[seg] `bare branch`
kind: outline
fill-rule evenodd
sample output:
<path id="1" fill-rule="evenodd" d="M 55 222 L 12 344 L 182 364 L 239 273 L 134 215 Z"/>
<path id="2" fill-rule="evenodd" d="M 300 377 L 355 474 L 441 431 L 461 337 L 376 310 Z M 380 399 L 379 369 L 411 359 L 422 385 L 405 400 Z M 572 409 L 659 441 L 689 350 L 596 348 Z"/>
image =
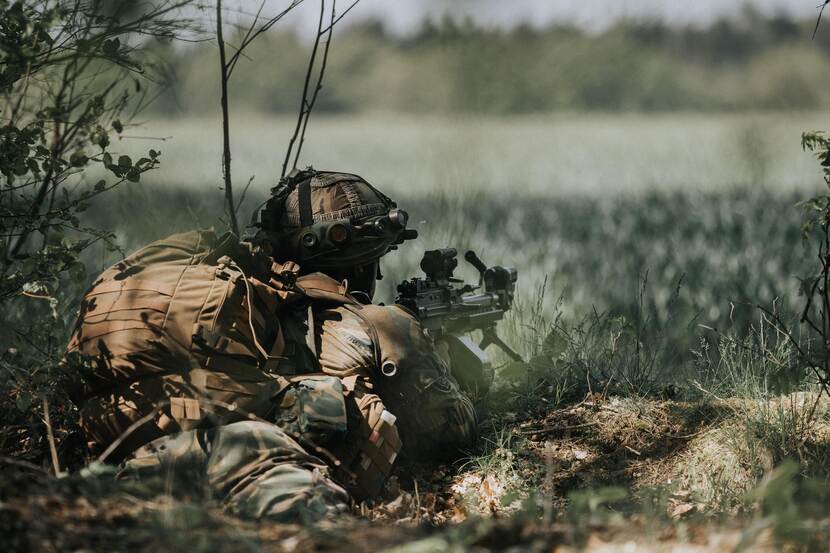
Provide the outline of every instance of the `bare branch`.
<path id="1" fill-rule="evenodd" d="M 246 185 L 243 190 L 238 203 L 236 207 L 237 213 L 244 202 L 248 191 L 253 181 L 254 181 L 255 175 L 252 175 L 249 179 Z"/>
<path id="2" fill-rule="evenodd" d="M 325 45 L 321 62 L 321 66 L 313 94 L 306 107 L 304 120 L 298 144 L 293 163 L 293 168 L 296 168 L 302 148 L 308 122 L 319 92 L 322 88 L 322 83 L 325 72 L 335 21 L 336 9 L 336 0 L 332 0 L 331 15 L 331 23 L 327 29 L 321 32 L 328 34 Z"/>
<path id="3" fill-rule="evenodd" d="M 254 16 L 253 20 L 241 42 L 237 48 L 235 53 L 230 58 L 228 64 L 229 66 L 228 73 L 230 77 L 239 59 L 246 47 L 250 45 L 258 36 L 266 32 L 291 11 L 305 1 L 303 0 L 294 0 L 282 11 L 273 17 L 264 22 L 259 28 L 255 28 L 258 22 L 266 0 L 263 0 L 258 10 Z"/>
<path id="4" fill-rule="evenodd" d="M 330 32 L 330 30 L 358 4 L 361 0 L 355 0 L 344 12 L 335 19 L 333 16 L 332 21 L 328 27 L 321 32 L 325 33 Z M 334 15 L 334 7 L 331 14 Z M 827 1 L 830 2 L 830 0 Z"/>
<path id="5" fill-rule="evenodd" d="M 216 7 L 217 41 L 219 46 L 221 91 L 222 129 L 223 133 L 223 152 L 222 161 L 225 198 L 225 212 L 228 217 L 230 228 L 237 236 L 239 232 L 234 203 L 231 172 L 231 155 L 229 125 L 228 91 L 229 69 L 227 64 L 223 29 L 221 0 L 216 0 Z"/>
<path id="6" fill-rule="evenodd" d="M 828 4 L 830 4 L 830 0 L 825 0 L 823 4 L 820 7 L 819 15 L 818 15 L 816 23 L 812 37 L 814 39 L 817 33 L 822 17 L 824 11 Z"/>
<path id="7" fill-rule="evenodd" d="M 325 11 L 325 0 L 321 0 L 320 15 L 318 25 L 318 29 L 310 57 L 304 81 L 298 118 L 293 135 L 290 140 L 282 167 L 281 178 L 285 177 L 289 161 L 296 141 L 303 126 L 304 119 L 308 105 L 308 94 L 309 86 L 316 59 L 317 53 L 322 35 L 323 23 Z"/>
<path id="8" fill-rule="evenodd" d="M 44 415 L 44 421 L 47 431 L 47 436 L 49 444 L 51 459 L 55 476 L 59 476 L 61 472 L 59 460 L 52 426 L 51 421 L 48 400 L 44 397 L 42 400 L 42 404 Z"/>

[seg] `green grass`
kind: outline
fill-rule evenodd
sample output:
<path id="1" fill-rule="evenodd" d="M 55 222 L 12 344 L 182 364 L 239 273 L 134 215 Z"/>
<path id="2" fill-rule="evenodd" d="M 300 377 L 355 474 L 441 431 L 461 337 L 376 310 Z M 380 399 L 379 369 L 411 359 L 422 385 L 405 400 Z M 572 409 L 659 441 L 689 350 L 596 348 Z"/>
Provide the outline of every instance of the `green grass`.
<path id="1" fill-rule="evenodd" d="M 529 499 L 515 517 L 534 519 L 538 507 L 581 532 L 596 520 L 605 524 L 622 494 L 600 486 L 630 486 L 626 509 L 644 512 L 643 496 L 665 512 L 665 495 L 681 485 L 706 507 L 699 511 L 756 513 L 762 526 L 802 531 L 790 512 L 818 502 L 801 488 L 826 475 L 830 421 L 825 403 L 809 415 L 810 389 L 794 372 L 791 347 L 760 320 L 757 303 L 791 314 L 799 304 L 797 275 L 807 273 L 813 253 L 802 245 L 798 202 L 811 194 L 820 180 L 811 158 L 798 150 L 798 131 L 814 126 L 821 113 L 761 116 L 603 116 L 436 121 L 377 117 L 321 119 L 312 128 L 307 156 L 319 167 L 359 172 L 396 199 L 422 233 L 420 239 L 385 258 L 380 300 L 391 301 L 396 282 L 415 274 L 422 250 L 449 245 L 475 249 L 486 262 L 516 266 L 520 276 L 516 308 L 499 327 L 506 340 L 530 359 L 528 363 L 502 366 L 491 406 L 493 427 L 463 470 L 501 485 L 497 500 Z M 176 231 L 221 224 L 222 194 L 218 187 L 218 155 L 204 133 L 216 130 L 215 121 L 174 121 L 147 124 L 146 133 L 176 137 L 161 144 L 165 164 L 152 178 L 111 192 L 86 212 L 87 223 L 116 231 L 125 252 Z M 279 165 L 279 152 L 268 145 L 286 120 L 241 120 L 237 126 L 235 170 L 240 188 L 250 173 L 258 173 L 241 212 L 264 200 Z M 28 373 L 16 366 L 16 358 L 6 350 L 1 365 L 18 376 L 17 390 L 34 385 L 48 394 L 60 386 L 47 358 Z M 670 490 L 659 477 L 652 488 L 638 484 L 646 477 L 620 476 L 618 462 L 627 468 L 640 461 L 653 464 L 675 482 Z M 14 426 L 31 414 L 32 451 L 46 451 L 36 404 L 17 405 Z M 524 419 L 574 428 L 574 434 L 534 437 L 515 431 Z M 796 488 L 781 490 L 772 485 L 774 467 L 791 459 L 797 462 Z M 26 308 L 29 318 L 54 329 L 51 306 L 22 299 L 12 308 Z M 572 444 L 559 452 L 567 457 L 553 470 L 535 455 L 547 442 Z M 68 328 L 81 291 L 65 289 L 55 312 Z M 90 279 L 118 257 L 93 248 L 86 259 Z M 67 437 L 74 411 L 54 402 L 53 420 L 60 421 L 59 440 Z M 604 412 L 600 404 L 569 412 L 588 392 L 613 397 Z M 530 493 L 547 478 L 561 495 Z M 792 509 L 783 513 L 765 505 L 784 497 Z M 459 275 L 472 280 L 476 273 L 462 262 Z M 571 459 L 574 450 L 591 452 L 587 459 Z M 62 342 L 56 337 L 47 351 L 60 352 Z M 698 401 L 676 404 L 659 398 Z"/>
<path id="2" fill-rule="evenodd" d="M 722 191 L 742 187 L 762 187 L 782 191 L 810 188 L 820 183 L 821 173 L 811 156 L 800 151 L 800 133 L 830 127 L 830 113 L 823 111 L 783 111 L 769 113 L 705 114 L 686 111 L 659 115 L 562 113 L 546 115 L 499 117 L 454 115 L 417 117 L 383 112 L 358 116 L 315 114 L 308 129 L 300 165 L 312 164 L 319 169 L 348 170 L 362 175 L 394 197 L 404 194 L 422 197 L 441 191 L 463 194 L 534 194 L 548 197 L 625 195 L 653 190 Z M 113 152 L 134 154 L 150 146 L 162 152 L 162 167 L 142 178 L 142 186 L 159 187 L 181 186 L 215 195 L 221 182 L 221 126 L 217 112 L 204 117 L 149 119 L 124 133 L 125 138 L 112 146 Z M 239 108 L 232 112 L 231 132 L 236 189 L 241 189 L 252 175 L 256 177 L 250 190 L 264 193 L 277 182 L 287 143 L 296 122 L 293 117 L 268 115 Z M 155 142 L 132 137 L 165 138 Z M 252 209 L 252 200 L 243 207 Z"/>
<path id="3" fill-rule="evenodd" d="M 800 247 L 800 215 L 793 205 L 818 187 L 821 175 L 810 155 L 800 152 L 798 138 L 803 129 L 824 126 L 825 113 L 717 115 L 683 114 L 655 116 L 611 115 L 492 118 L 320 117 L 311 125 L 303 160 L 318 167 L 358 172 L 396 199 L 409 213 L 422 238 L 384 259 L 385 280 L 380 293 L 387 302 L 393 297 L 395 283 L 417 272 L 420 250 L 448 245 L 475 248 L 486 262 L 512 265 L 520 269 L 521 306 L 537 305 L 540 287 L 547 282 L 544 300 L 532 326 L 551 319 L 561 296 L 560 312 L 571 321 L 604 310 L 627 318 L 650 317 L 654 327 L 661 327 L 679 352 L 696 343 L 696 325 L 748 327 L 755 311 L 741 305 L 793 299 L 809 253 Z M 162 168 L 140 183 L 115 192 L 89 211 L 90 221 L 117 231 L 127 251 L 177 230 L 216 224 L 222 210 L 219 186 L 219 123 L 210 119 L 153 120 L 127 134 L 173 137 L 157 145 L 164 155 Z M 241 115 L 233 120 L 234 173 L 238 192 L 251 175 L 256 176 L 240 212 L 243 221 L 277 180 L 289 119 Z M 531 354 L 535 339 L 527 338 L 527 315 L 512 323 L 512 340 Z M 91 269 L 100 269 L 113 258 L 90 257 Z M 125 139 L 120 146 L 127 153 L 138 141 Z M 646 272 L 649 280 L 641 303 L 638 297 Z M 475 277 L 462 261 L 462 276 Z"/>
<path id="4" fill-rule="evenodd" d="M 656 191 L 626 196 L 590 197 L 581 196 L 553 197 L 501 193 L 468 195 L 453 191 L 396 198 L 411 214 L 421 232 L 421 239 L 384 258 L 380 300 L 391 301 L 396 283 L 419 272 L 417 265 L 423 250 L 452 245 L 462 251 L 473 247 L 487 263 L 513 266 L 519 268 L 518 312 L 502 325 L 509 341 L 528 355 L 535 352 L 557 315 L 566 326 L 577 327 L 577 321 L 598 314 L 621 318 L 619 332 L 634 331 L 640 339 L 660 336 L 652 345 L 669 355 L 685 355 L 706 331 L 702 327 L 745 330 L 757 318 L 756 304 L 794 305 L 797 301 L 797 275 L 805 274 L 810 252 L 801 246 L 799 213 L 794 207 L 801 194 L 739 188 L 721 192 Z M 215 223 L 221 208 L 219 193 L 195 194 L 193 190 L 144 186 L 128 187 L 110 196 L 108 206 L 89 210 L 90 219 L 106 228 L 116 228 L 127 251 L 172 232 Z M 102 270 L 113 258 L 90 254 L 90 271 Z M 572 335 L 568 340 L 604 340 L 604 336 L 585 330 Z M 476 274 L 462 260 L 459 275 L 472 280 Z M 659 369 L 672 372 L 677 367 L 667 366 Z M 253 199 L 260 200 L 264 196 L 252 193 Z"/>
<path id="5" fill-rule="evenodd" d="M 417 273 L 422 250 L 446 246 L 475 249 L 486 263 L 512 265 L 520 271 L 517 307 L 501 325 L 501 334 L 532 363 L 503 371 L 503 389 L 520 398 L 546 397 L 548 408 L 583 395 L 587 390 L 640 395 L 671 392 L 670 385 L 685 385 L 692 379 L 714 387 L 718 377 L 736 394 L 738 382 L 712 375 L 712 367 L 700 364 L 700 352 L 709 347 L 713 363 L 720 363 L 719 334 L 745 335 L 758 318 L 757 303 L 790 312 L 799 303 L 797 276 L 806 273 L 812 253 L 801 245 L 800 214 L 794 205 L 813 191 L 820 177 L 811 157 L 798 149 L 798 131 L 823 119 L 823 114 L 779 114 L 772 115 L 566 116 L 543 118 L 423 120 L 401 117 L 319 118 L 312 127 L 305 158 L 322 167 L 359 172 L 394 197 L 410 214 L 422 237 L 384 258 L 379 300 L 392 301 L 396 283 Z M 116 231 L 125 252 L 176 231 L 221 224 L 222 194 L 218 188 L 218 127 L 213 120 L 171 120 L 146 123 L 146 135 L 174 136 L 160 145 L 165 164 L 147 180 L 109 193 L 85 213 L 89 224 Z M 234 121 L 235 172 L 239 189 L 248 174 L 258 173 L 240 213 L 246 214 L 266 198 L 280 162 L 274 138 L 289 123 L 284 119 L 261 118 L 258 122 L 243 117 Z M 90 279 L 118 257 L 93 248 L 86 256 Z M 68 329 L 80 291 L 63 290 L 61 310 Z M 474 280 L 475 272 L 462 261 L 459 275 Z M 39 305 L 38 317 L 47 317 L 48 305 Z M 213 128 L 217 141 L 205 140 Z"/>

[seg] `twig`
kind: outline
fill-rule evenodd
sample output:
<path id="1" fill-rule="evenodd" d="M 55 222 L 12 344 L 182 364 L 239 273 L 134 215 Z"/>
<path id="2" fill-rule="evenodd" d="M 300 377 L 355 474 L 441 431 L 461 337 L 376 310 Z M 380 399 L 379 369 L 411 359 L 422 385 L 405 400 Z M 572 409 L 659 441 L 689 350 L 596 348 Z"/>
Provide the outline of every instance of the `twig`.
<path id="1" fill-rule="evenodd" d="M 302 128 L 304 118 L 308 104 L 308 92 L 312 74 L 322 34 L 322 28 L 325 11 L 325 0 L 321 0 L 321 6 L 317 32 L 311 54 L 304 81 L 298 118 L 294 131 L 290 139 L 281 171 L 281 178 L 285 177 L 289 161 L 296 141 Z"/>
<path id="2" fill-rule="evenodd" d="M 239 202 L 235 203 L 233 192 L 231 172 L 231 152 L 229 126 L 229 114 L 228 83 L 239 60 L 244 54 L 244 50 L 260 35 L 267 31 L 293 9 L 303 2 L 303 0 L 294 0 L 282 11 L 257 28 L 266 0 L 262 0 L 238 47 L 235 47 L 235 52 L 228 58 L 226 54 L 226 44 L 224 38 L 221 0 L 216 0 L 217 41 L 219 48 L 221 87 L 221 98 L 223 145 L 222 167 L 225 196 L 225 213 L 231 230 L 238 235 L 239 229 L 237 215 L 240 206 L 244 200 L 248 187 L 253 179 L 249 180 Z"/>
<path id="3" fill-rule="evenodd" d="M 254 17 L 252 22 L 235 53 L 230 58 L 228 64 L 228 76 L 230 77 L 244 49 L 248 46 L 260 35 L 268 30 L 292 10 L 301 4 L 305 0 L 292 0 L 291 4 L 284 10 L 268 20 L 257 29 L 255 27 L 265 3 L 264 0 Z"/>
<path id="4" fill-rule="evenodd" d="M 414 487 L 416 503 L 416 521 L 420 523 L 421 511 L 421 506 L 417 478 L 414 482 Z"/>
<path id="5" fill-rule="evenodd" d="M 627 445 L 624 445 L 625 449 L 626 449 L 638 456 L 638 457 L 642 455 L 641 452 L 638 451 L 631 447 Z"/>
<path id="6" fill-rule="evenodd" d="M 222 160 L 225 195 L 225 213 L 227 214 L 232 232 L 238 236 L 239 232 L 234 202 L 231 173 L 231 155 L 229 125 L 228 90 L 229 71 L 227 63 L 223 30 L 221 0 L 216 0 L 216 6 L 217 40 L 219 48 L 221 87 L 221 99 L 223 142 L 223 153 Z"/>
<path id="7" fill-rule="evenodd" d="M 697 380 L 692 380 L 691 383 L 693 386 L 703 393 L 712 397 L 716 400 L 720 402 L 726 403 L 725 399 L 722 398 L 717 395 L 709 390 L 705 389 Z"/>
<path id="8" fill-rule="evenodd" d="M 327 33 L 360 2 L 360 0 L 356 0 L 340 15 L 336 19 L 332 18 L 333 19 L 331 23 L 327 28 L 322 31 L 323 33 Z M 830 0 L 827 1 L 830 2 Z"/>
<path id="9" fill-rule="evenodd" d="M 828 4 L 830 4 L 830 0 L 825 0 L 825 2 L 820 6 L 820 10 L 816 23 L 812 37 L 814 40 L 818 30 L 822 17 L 824 11 Z"/>
<path id="10" fill-rule="evenodd" d="M 690 434 L 680 435 L 667 434 L 663 433 L 658 434 L 653 432 L 652 435 L 658 435 L 666 438 L 673 439 L 678 439 L 682 440 L 689 439 L 696 437 L 703 434 L 708 431 L 711 427 L 707 427 L 695 432 Z"/>
<path id="11" fill-rule="evenodd" d="M 306 108 L 305 115 L 297 149 L 292 167 L 296 168 L 303 145 L 308 122 L 319 92 L 322 88 L 322 83 L 327 63 L 328 55 L 331 43 L 333 28 L 335 23 L 336 7 L 336 0 L 332 0 L 331 15 L 331 23 L 327 30 L 328 34 L 325 45 L 318 78 L 311 98 Z M 320 33 L 326 33 L 325 30 Z"/>
<path id="12" fill-rule="evenodd" d="M 99 456 L 98 461 L 103 462 L 134 432 L 143 425 L 156 417 L 162 406 L 169 403 L 169 401 L 165 401 L 155 405 L 155 409 L 149 413 L 134 422 L 122 432 L 120 436 L 111 444 L 107 447 L 103 453 Z"/>
<path id="13" fill-rule="evenodd" d="M 570 426 L 563 426 L 555 425 L 539 427 L 530 427 L 520 430 L 520 433 L 525 434 L 535 434 L 560 431 L 568 431 L 581 429 L 598 425 L 600 423 L 594 422 L 589 422 Z"/>
<path id="14" fill-rule="evenodd" d="M 174 138 L 173 136 L 159 137 L 151 136 L 129 135 L 120 135 L 119 140 L 129 139 L 144 140 L 161 141 L 165 141 Z"/>
<path id="15" fill-rule="evenodd" d="M 237 214 L 243 204 L 250 186 L 255 178 L 255 175 L 252 175 L 249 179 L 245 187 L 244 188 L 236 207 Z"/>
<path id="16" fill-rule="evenodd" d="M 49 407 L 47 399 L 43 397 L 42 404 L 44 415 L 44 420 L 46 427 L 48 440 L 50 449 L 51 459 L 55 476 L 58 477 L 61 473 L 59 461 L 52 427 L 50 417 Z"/>

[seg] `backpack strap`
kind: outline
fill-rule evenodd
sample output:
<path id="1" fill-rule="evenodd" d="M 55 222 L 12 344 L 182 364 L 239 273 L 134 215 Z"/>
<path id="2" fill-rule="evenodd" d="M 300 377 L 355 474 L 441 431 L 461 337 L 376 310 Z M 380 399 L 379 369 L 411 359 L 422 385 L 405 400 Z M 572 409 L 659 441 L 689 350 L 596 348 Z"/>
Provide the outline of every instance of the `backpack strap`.
<path id="1" fill-rule="evenodd" d="M 354 305 L 360 303 L 348 293 L 348 285 L 347 281 L 339 282 L 325 274 L 317 272 L 298 277 L 294 287 L 303 294 L 302 295 L 312 300 L 330 301 L 331 302 L 344 305 Z"/>

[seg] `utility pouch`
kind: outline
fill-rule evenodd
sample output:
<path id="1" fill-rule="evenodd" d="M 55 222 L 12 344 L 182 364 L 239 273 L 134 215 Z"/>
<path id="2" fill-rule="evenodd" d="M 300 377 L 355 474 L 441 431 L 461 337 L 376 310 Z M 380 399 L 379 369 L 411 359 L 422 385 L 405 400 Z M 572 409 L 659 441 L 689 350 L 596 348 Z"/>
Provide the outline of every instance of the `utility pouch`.
<path id="1" fill-rule="evenodd" d="M 283 396 L 278 414 L 277 424 L 290 432 L 297 434 L 319 446 L 330 446 L 343 439 L 347 430 L 347 414 L 343 387 L 340 379 L 330 376 L 316 376 L 304 375 L 296 380 Z"/>

